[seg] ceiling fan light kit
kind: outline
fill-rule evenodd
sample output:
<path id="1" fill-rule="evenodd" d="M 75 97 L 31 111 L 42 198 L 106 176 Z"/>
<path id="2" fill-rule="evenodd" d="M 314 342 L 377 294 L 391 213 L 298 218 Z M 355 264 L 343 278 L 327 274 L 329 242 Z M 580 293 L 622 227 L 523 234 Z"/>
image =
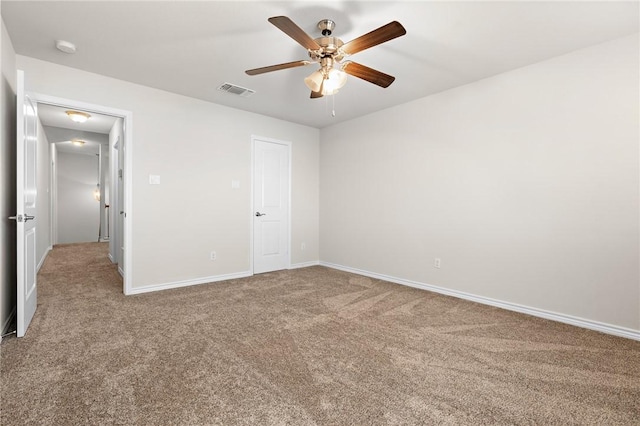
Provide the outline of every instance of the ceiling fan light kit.
<path id="1" fill-rule="evenodd" d="M 310 90 L 314 92 L 318 92 L 321 86 L 324 79 L 324 74 L 322 70 L 314 71 L 314 72 L 303 80 Z"/>
<path id="2" fill-rule="evenodd" d="M 315 71 L 304 80 L 305 83 L 312 92 L 320 93 L 323 95 L 333 95 L 346 84 L 347 76 L 342 70 L 334 67 L 334 59 L 330 57 L 325 57 L 320 60 L 321 67 L 319 70 Z"/>
<path id="3" fill-rule="evenodd" d="M 316 63 L 321 67 L 303 80 L 311 92 L 311 98 L 317 98 L 329 95 L 333 95 L 346 84 L 348 74 L 385 88 L 389 86 L 395 79 L 394 77 L 352 61 L 341 62 L 346 57 L 406 34 L 404 27 L 399 22 L 394 21 L 355 39 L 345 44 L 338 37 L 330 37 L 336 25 L 334 21 L 327 19 L 321 20 L 317 25 L 323 36 L 313 39 L 291 20 L 285 16 L 276 16 L 267 20 L 293 39 L 306 49 L 311 60 L 303 60 L 247 70 L 247 75 L 254 75 Z"/>

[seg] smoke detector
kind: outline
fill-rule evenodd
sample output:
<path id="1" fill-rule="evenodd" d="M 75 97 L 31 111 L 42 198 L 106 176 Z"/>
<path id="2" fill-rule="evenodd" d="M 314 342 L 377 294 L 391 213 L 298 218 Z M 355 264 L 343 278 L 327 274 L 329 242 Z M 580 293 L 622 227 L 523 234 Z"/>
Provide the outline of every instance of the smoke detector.
<path id="1" fill-rule="evenodd" d="M 68 54 L 73 54 L 76 52 L 76 48 L 75 44 L 72 43 L 64 40 L 57 40 L 56 43 L 56 48 L 61 51 Z"/>

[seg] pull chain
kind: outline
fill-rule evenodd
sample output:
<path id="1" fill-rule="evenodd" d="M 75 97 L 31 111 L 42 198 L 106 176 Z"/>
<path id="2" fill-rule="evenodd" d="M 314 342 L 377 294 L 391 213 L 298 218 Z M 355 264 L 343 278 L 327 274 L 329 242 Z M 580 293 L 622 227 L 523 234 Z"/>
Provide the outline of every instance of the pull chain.
<path id="1" fill-rule="evenodd" d="M 334 117 L 336 116 L 335 107 L 335 94 L 328 96 L 324 96 L 325 100 L 325 112 L 327 112 L 329 106 L 328 105 L 328 98 L 331 97 L 332 101 L 332 107 L 331 116 Z"/>

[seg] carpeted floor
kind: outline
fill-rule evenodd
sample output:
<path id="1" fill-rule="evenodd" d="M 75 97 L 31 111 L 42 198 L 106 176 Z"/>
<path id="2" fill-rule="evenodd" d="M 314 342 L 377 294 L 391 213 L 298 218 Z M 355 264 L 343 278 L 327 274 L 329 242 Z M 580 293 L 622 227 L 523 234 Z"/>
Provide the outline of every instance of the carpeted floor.
<path id="1" fill-rule="evenodd" d="M 39 274 L 39 307 L 25 338 L 8 337 L 1 343 L 1 425 L 43 424 L 217 424 L 294 425 L 523 424 L 640 425 L 640 343 L 322 267 L 268 273 L 249 278 L 128 297 L 123 296 L 120 277 L 106 257 L 106 243 L 55 246 Z"/>

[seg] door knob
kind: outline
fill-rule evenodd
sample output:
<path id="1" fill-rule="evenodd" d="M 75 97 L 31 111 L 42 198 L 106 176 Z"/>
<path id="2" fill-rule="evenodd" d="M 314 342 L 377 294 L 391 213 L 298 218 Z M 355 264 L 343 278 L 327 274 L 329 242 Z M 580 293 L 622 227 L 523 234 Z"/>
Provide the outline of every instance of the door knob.
<path id="1" fill-rule="evenodd" d="M 257 212 L 256 211 L 255 216 L 258 217 L 266 215 L 266 213 L 263 213 Z"/>
<path id="2" fill-rule="evenodd" d="M 35 219 L 35 216 L 26 215 L 17 214 L 19 215 L 14 216 L 10 216 L 9 219 L 14 220 L 15 220 L 18 222 L 28 222 L 26 221 Z"/>

